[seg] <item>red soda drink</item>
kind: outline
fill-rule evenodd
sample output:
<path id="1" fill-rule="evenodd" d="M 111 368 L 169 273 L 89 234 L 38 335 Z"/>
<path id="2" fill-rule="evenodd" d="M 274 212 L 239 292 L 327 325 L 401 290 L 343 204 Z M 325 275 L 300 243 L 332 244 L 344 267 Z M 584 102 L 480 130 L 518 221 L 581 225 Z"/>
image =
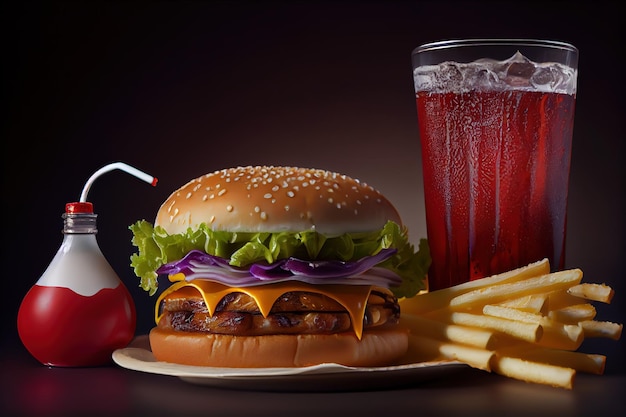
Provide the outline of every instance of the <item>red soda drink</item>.
<path id="1" fill-rule="evenodd" d="M 538 65 L 519 54 L 505 61 L 484 60 L 465 64 L 448 63 L 415 69 L 417 110 L 421 140 L 427 231 L 432 263 L 429 273 L 429 289 L 434 290 L 517 268 L 548 257 L 552 270 L 564 268 L 564 259 L 568 188 L 574 116 L 576 70 L 555 63 Z"/>

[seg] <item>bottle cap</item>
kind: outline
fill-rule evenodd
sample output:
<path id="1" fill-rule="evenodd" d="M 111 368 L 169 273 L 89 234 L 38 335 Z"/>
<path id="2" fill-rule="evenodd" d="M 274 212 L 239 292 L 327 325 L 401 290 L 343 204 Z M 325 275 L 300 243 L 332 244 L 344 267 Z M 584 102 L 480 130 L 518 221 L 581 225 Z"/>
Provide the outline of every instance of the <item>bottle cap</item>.
<path id="1" fill-rule="evenodd" d="M 65 208 L 65 212 L 69 214 L 78 213 L 82 213 L 93 214 L 93 204 L 90 202 L 72 202 L 66 204 Z"/>

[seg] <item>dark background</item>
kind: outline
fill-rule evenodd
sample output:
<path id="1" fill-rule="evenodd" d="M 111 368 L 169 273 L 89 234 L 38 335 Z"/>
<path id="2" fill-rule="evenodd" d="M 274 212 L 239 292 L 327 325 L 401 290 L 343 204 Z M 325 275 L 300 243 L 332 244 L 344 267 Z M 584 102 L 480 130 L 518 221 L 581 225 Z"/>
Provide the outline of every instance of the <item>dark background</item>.
<path id="1" fill-rule="evenodd" d="M 187 180 L 217 169 L 248 164 L 298 165 L 334 170 L 356 177 L 380 189 L 394 202 L 409 227 L 412 241 L 425 236 L 421 163 L 410 59 L 411 50 L 423 42 L 460 37 L 526 37 L 568 41 L 580 48 L 578 96 L 572 163 L 566 266 L 582 268 L 587 282 L 606 282 L 617 291 L 612 305 L 599 307 L 598 319 L 623 322 L 626 299 L 624 253 L 624 19 L 617 2 L 366 1 L 218 2 L 160 1 L 152 2 L 21 2 L 2 3 L 2 165 L 4 229 L 2 239 L 3 293 L 2 347 L 19 343 L 15 323 L 20 301 L 46 268 L 61 243 L 62 213 L 66 202 L 77 201 L 87 178 L 101 166 L 121 160 L 160 178 L 156 189 L 118 170 L 99 178 L 88 193 L 98 215 L 100 247 L 133 295 L 138 311 L 138 333 L 145 333 L 152 327 L 154 298 L 141 290 L 128 262 L 134 250 L 128 226 L 140 218 L 152 220 L 162 201 Z M 624 372 L 623 341 L 586 341 L 582 351 L 609 354 L 607 373 Z"/>

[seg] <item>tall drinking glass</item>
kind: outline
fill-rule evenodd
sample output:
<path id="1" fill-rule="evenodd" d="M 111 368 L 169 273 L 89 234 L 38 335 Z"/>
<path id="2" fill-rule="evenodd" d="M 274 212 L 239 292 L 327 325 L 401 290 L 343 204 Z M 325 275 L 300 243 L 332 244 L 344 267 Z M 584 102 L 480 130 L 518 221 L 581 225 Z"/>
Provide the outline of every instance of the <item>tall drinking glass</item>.
<path id="1" fill-rule="evenodd" d="M 427 231 L 432 260 L 429 276 L 429 289 L 434 290 L 513 269 L 548 257 L 552 270 L 563 269 L 564 262 L 567 201 L 576 90 L 578 50 L 571 44 L 553 41 L 518 39 L 469 39 L 437 42 L 421 45 L 412 52 L 412 60 L 422 155 Z"/>

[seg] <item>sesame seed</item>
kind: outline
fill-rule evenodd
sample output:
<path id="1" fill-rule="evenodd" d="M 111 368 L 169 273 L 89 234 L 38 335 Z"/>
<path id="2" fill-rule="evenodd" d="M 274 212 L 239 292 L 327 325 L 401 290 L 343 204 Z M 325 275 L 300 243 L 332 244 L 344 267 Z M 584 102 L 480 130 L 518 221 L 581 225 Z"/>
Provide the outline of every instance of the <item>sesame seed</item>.
<path id="1" fill-rule="evenodd" d="M 266 193 L 265 195 L 264 193 L 264 198 L 267 199 L 268 199 L 272 198 L 272 194 L 270 193 Z"/>
<path id="2" fill-rule="evenodd" d="M 192 196 L 192 192 L 188 192 L 186 196 L 186 199 L 188 199 Z"/>
<path id="3" fill-rule="evenodd" d="M 232 212 L 233 211 L 233 207 L 232 205 L 228 205 L 227 204 L 226 209 L 228 212 Z"/>
<path id="4" fill-rule="evenodd" d="M 295 194 L 294 192 L 290 190 L 290 191 L 287 192 L 287 196 L 291 198 L 292 198 L 296 195 Z"/>
<path id="5" fill-rule="evenodd" d="M 260 214 L 260 218 L 263 220 L 266 220 L 267 219 L 267 215 L 266 212 L 261 212 Z"/>
<path id="6" fill-rule="evenodd" d="M 284 208 L 285 211 L 289 211 L 290 207 L 289 205 L 285 205 Z"/>
<path id="7" fill-rule="evenodd" d="M 226 193 L 226 189 L 223 189 L 218 192 L 218 196 L 221 196 L 225 194 Z"/>
<path id="8" fill-rule="evenodd" d="M 258 213 L 260 212 L 260 208 L 259 206 L 255 206 L 254 209 L 255 212 Z"/>

